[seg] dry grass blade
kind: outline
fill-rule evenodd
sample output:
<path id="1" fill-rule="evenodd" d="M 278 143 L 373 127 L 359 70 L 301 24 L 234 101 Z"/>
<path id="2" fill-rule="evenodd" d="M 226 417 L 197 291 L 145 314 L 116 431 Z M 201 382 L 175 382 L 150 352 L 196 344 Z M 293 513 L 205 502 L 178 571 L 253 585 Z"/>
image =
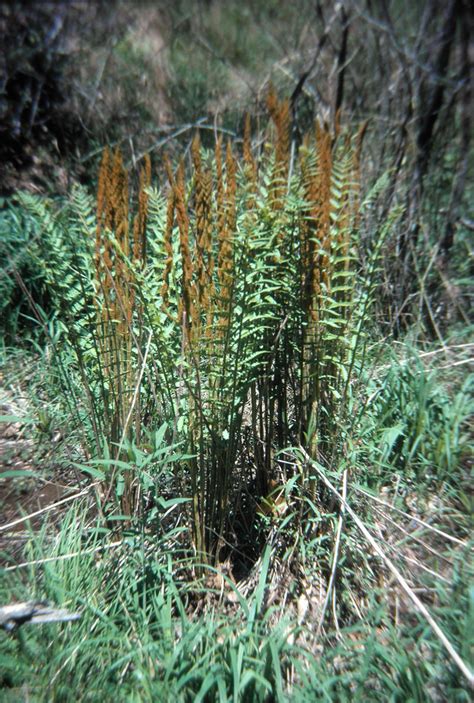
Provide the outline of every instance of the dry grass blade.
<path id="1" fill-rule="evenodd" d="M 5 567 L 3 571 L 15 571 L 19 569 L 42 564 L 66 560 L 76 557 L 95 553 L 115 548 L 123 544 L 123 540 L 119 540 L 106 545 L 101 545 L 97 547 L 55 556 L 24 562 L 11 566 Z"/>
<path id="2" fill-rule="evenodd" d="M 429 552 L 445 562 L 451 566 L 453 563 L 451 559 L 449 559 L 424 541 L 415 535 L 409 532 L 394 520 L 382 510 L 378 506 L 374 506 L 376 511 L 383 519 L 387 521 L 406 536 L 408 539 L 412 540 L 421 546 Z"/>
<path id="3" fill-rule="evenodd" d="M 318 636 L 323 625 L 326 611 L 333 592 L 337 567 L 340 545 L 345 509 L 345 503 L 347 492 L 347 469 L 345 469 L 343 474 L 342 495 L 344 503 L 342 503 L 339 517 L 333 556 L 333 561 L 325 600 L 323 605 L 319 622 L 316 634 L 316 638 Z"/>
<path id="4" fill-rule="evenodd" d="M 0 526 L 0 532 L 6 531 L 19 524 L 62 506 L 63 505 L 86 495 L 95 487 L 99 484 L 94 483 L 89 485 L 86 489 L 65 498 L 41 509 L 5 524 Z"/>
<path id="5" fill-rule="evenodd" d="M 423 603 L 389 557 L 384 552 L 362 521 L 325 475 L 302 447 L 299 449 L 309 464 L 317 473 L 324 483 L 344 507 L 371 546 L 393 575 L 414 605 L 416 609 L 426 620 L 442 644 L 453 661 L 462 673 L 468 682 L 471 688 L 474 688 L 474 673 L 459 655 L 441 628 Z"/>
<path id="6" fill-rule="evenodd" d="M 400 514 L 409 519 L 438 534 L 448 540 L 458 544 L 463 547 L 467 546 L 465 542 L 456 537 L 455 537 L 440 529 L 431 525 L 425 521 L 415 516 L 405 512 L 369 493 L 360 487 L 354 486 L 354 490 L 361 493 L 375 502 L 380 504 Z"/>

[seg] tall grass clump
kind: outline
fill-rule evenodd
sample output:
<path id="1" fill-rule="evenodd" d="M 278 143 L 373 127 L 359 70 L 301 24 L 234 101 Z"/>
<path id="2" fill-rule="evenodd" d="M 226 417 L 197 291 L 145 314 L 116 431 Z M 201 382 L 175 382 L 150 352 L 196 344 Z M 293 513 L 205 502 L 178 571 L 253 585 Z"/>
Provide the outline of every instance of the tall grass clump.
<path id="1" fill-rule="evenodd" d="M 366 397 L 370 399 L 360 416 L 360 433 L 368 443 L 370 455 L 377 458 L 368 481 L 373 487 L 398 482 L 400 487 L 414 485 L 425 491 L 435 490 L 439 492 L 463 490 L 466 486 L 468 459 L 470 451 L 470 420 L 473 412 L 472 395 L 473 374 L 459 375 L 456 368 L 463 359 L 447 362 L 448 346 L 420 353 L 408 345 L 402 357 L 391 351 L 384 359 L 385 363 L 376 373 L 367 374 Z M 464 345 L 454 345 L 452 352 L 462 352 Z"/>

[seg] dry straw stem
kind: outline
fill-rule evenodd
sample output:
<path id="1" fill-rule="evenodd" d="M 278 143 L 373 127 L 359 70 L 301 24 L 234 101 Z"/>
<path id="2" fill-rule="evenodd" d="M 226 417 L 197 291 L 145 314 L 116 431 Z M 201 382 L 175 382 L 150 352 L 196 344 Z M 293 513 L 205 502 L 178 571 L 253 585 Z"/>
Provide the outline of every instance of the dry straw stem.
<path id="1" fill-rule="evenodd" d="M 13 566 L 4 567 L 4 571 L 15 571 L 22 568 L 45 564 L 46 563 L 56 562 L 100 552 L 115 548 L 120 546 L 123 544 L 123 540 L 119 540 L 106 545 L 100 545 L 100 546 L 84 550 L 73 552 L 67 554 L 44 558 L 21 563 Z"/>
<path id="2" fill-rule="evenodd" d="M 339 500 L 341 507 L 345 509 L 371 546 L 393 575 L 414 605 L 416 609 L 426 620 L 438 638 L 445 648 L 451 658 L 460 670 L 468 682 L 470 687 L 474 689 L 474 674 L 457 652 L 441 628 L 423 603 L 391 560 L 384 552 L 361 520 L 347 502 L 327 478 L 325 474 L 311 458 L 304 449 L 300 447 L 300 451 L 304 456 L 306 461 L 317 473 L 324 483 Z"/>
<path id="3" fill-rule="evenodd" d="M 335 603 L 335 580 L 339 555 L 341 537 L 344 518 L 345 508 L 344 504 L 342 504 L 339 517 L 333 554 L 333 558 L 330 576 L 325 599 L 322 609 L 316 633 L 316 637 L 318 637 L 324 622 L 325 614 L 332 595 L 333 598 L 333 603 Z M 347 481 L 348 473 L 346 468 L 343 473 L 342 492 L 342 498 L 345 502 L 347 493 Z M 337 619 L 335 615 L 334 619 L 337 628 Z"/>

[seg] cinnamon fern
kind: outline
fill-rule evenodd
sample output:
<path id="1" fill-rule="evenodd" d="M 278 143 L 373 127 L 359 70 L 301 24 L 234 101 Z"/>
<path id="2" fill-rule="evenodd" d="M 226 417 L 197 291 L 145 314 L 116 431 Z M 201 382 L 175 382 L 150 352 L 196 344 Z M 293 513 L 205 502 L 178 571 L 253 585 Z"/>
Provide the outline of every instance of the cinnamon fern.
<path id="1" fill-rule="evenodd" d="M 253 147 L 250 118 L 245 120 L 242 156 L 234 144 L 217 139 L 214 149 L 204 150 L 197 133 L 192 141 L 190 172 L 181 159 L 175 169 L 165 158 L 166 192 L 156 190 L 151 183 L 151 163 L 145 158 L 131 199 L 129 176 L 119 151 L 104 150 L 99 176 L 95 211 L 90 197 L 77 188 L 65 213 L 53 216 L 33 198 L 24 197 L 23 204 L 41 220 L 45 235 L 42 249 L 50 287 L 59 302 L 62 342 L 74 348 L 85 394 L 76 406 L 89 408 L 90 426 L 84 429 L 85 457 L 107 459 L 93 474 L 100 479 L 100 499 L 107 516 L 120 511 L 130 523 L 140 515 L 146 498 L 139 480 L 125 460 L 133 448 L 147 447 L 151 433 L 164 422 L 169 442 L 181 442 L 186 456 L 172 465 L 183 498 L 190 498 L 189 511 L 193 545 L 201 561 L 218 559 L 228 531 L 234 496 L 242 477 L 236 469 L 245 449 L 253 457 L 255 498 L 266 493 L 274 477 L 274 452 L 301 442 L 315 459 L 329 464 L 342 448 L 341 421 L 345 413 L 370 296 L 359 280 L 357 266 L 360 155 L 364 126 L 352 137 L 338 126 L 334 133 L 318 123 L 298 151 L 291 140 L 289 103 L 270 90 L 267 102 L 271 120 L 267 145 L 258 159 Z M 62 251 L 71 251 L 68 261 L 57 260 L 47 241 L 60 236 Z M 243 437 L 251 438 L 244 448 Z"/>

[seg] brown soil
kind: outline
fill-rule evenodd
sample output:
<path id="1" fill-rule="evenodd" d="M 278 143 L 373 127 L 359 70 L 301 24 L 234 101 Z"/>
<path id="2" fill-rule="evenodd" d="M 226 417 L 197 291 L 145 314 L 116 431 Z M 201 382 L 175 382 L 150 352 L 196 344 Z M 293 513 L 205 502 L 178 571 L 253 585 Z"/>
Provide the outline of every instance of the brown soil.
<path id="1" fill-rule="evenodd" d="M 58 475 L 46 478 L 44 469 L 37 462 L 34 442 L 28 436 L 29 425 L 19 422 L 0 422 L 0 565 L 9 563 L 19 557 L 29 532 L 40 528 L 44 520 L 44 513 L 37 513 L 49 507 L 65 496 L 68 489 Z M 6 393 L 2 393 L 3 400 L 0 406 L 0 415 L 7 416 L 15 415 L 16 408 L 4 398 Z M 7 471 L 9 475 L 2 477 Z M 12 476 L 9 472 L 16 472 Z"/>

